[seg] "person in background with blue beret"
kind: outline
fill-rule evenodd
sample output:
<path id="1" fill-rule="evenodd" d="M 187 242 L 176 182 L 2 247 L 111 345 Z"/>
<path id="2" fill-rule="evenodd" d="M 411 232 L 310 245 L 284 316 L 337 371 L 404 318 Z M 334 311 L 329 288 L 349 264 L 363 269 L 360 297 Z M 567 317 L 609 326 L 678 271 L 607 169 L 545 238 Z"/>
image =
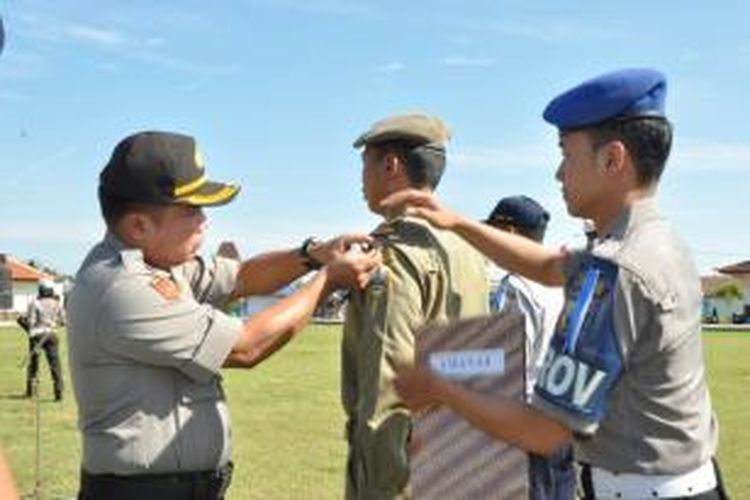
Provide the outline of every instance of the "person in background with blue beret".
<path id="1" fill-rule="evenodd" d="M 486 398 L 467 392 L 423 369 L 403 368 L 395 384 L 405 403 L 414 411 L 443 404 L 490 434 L 532 452 L 549 455 L 572 439 L 580 467 L 579 488 L 585 498 L 676 498 L 709 499 L 726 498 L 715 459 L 719 431 L 706 384 L 700 324 L 701 296 L 698 272 L 686 246 L 656 205 L 657 187 L 671 148 L 673 129 L 664 112 L 667 85 L 665 75 L 652 69 L 625 69 L 590 79 L 553 99 L 544 111 L 544 119 L 558 128 L 562 160 L 556 174 L 569 214 L 592 220 L 597 232 L 592 248 L 578 251 L 552 250 L 537 243 L 465 218 L 445 208 L 431 193 L 402 192 L 382 202 L 387 209 L 425 218 L 435 226 L 455 231 L 503 267 L 545 284 L 565 287 L 565 303 L 529 404 Z"/>

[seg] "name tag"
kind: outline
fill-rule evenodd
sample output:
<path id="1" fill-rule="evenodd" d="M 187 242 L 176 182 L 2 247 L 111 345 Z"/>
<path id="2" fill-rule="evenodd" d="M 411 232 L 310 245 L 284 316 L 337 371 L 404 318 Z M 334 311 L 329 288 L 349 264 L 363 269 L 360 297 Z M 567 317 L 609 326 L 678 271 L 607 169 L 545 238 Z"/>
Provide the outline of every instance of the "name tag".
<path id="1" fill-rule="evenodd" d="M 429 364 L 432 371 L 447 379 L 464 379 L 479 376 L 501 376 L 505 371 L 505 350 L 493 349 L 436 352 L 429 355 Z"/>

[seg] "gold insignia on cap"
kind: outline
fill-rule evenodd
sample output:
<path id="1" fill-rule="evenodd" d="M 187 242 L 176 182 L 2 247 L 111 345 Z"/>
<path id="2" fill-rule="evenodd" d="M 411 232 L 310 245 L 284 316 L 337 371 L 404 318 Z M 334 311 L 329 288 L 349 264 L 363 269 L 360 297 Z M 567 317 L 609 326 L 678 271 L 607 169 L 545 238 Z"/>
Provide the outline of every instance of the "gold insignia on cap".
<path id="1" fill-rule="evenodd" d="M 186 184 L 174 187 L 174 197 L 180 197 L 197 190 L 207 182 L 205 175 L 201 175 L 201 176 Z"/>
<path id="2" fill-rule="evenodd" d="M 204 165 L 205 165 L 203 157 L 199 149 L 196 146 L 194 153 L 194 162 L 197 169 L 202 170 L 204 169 Z"/>

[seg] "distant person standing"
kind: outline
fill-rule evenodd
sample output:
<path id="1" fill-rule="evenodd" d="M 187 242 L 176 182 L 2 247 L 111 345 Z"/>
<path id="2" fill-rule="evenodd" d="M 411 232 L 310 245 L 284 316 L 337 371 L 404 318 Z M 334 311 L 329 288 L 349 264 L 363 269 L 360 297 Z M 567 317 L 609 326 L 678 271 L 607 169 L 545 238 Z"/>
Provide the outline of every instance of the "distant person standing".
<path id="1" fill-rule="evenodd" d="M 63 379 L 59 356 L 59 342 L 56 332 L 58 326 L 64 325 L 65 321 L 64 310 L 61 304 L 60 298 L 56 296 L 51 283 L 41 281 L 38 287 L 38 295 L 28 306 L 27 315 L 29 342 L 29 360 L 27 370 L 26 397 L 31 397 L 37 387 L 38 368 L 40 350 L 44 351 L 48 362 L 53 381 L 54 401 L 61 401 L 63 394 Z"/>
<path id="2" fill-rule="evenodd" d="M 526 397 L 530 402 L 535 383 L 555 328 L 556 321 L 563 304 L 563 295 L 560 289 L 549 288 L 511 271 L 504 275 L 495 291 L 491 295 L 490 306 L 492 313 L 502 313 L 509 297 L 515 299 L 525 318 L 526 388 Z M 565 445 L 548 457 L 529 452 L 529 474 L 530 500 L 565 500 L 574 498 L 576 481 L 572 445 Z M 550 216 L 546 209 L 531 197 L 521 195 L 501 198 L 485 222 L 498 229 L 525 237 L 539 243 L 543 243 Z"/>

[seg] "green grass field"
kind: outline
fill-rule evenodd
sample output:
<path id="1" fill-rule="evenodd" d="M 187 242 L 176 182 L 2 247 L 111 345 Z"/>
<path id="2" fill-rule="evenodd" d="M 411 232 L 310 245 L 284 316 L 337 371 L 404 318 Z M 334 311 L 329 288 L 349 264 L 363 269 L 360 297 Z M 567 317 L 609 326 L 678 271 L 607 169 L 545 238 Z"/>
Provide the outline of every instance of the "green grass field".
<path id="1" fill-rule="evenodd" d="M 225 372 L 226 386 L 232 415 L 236 472 L 230 494 L 230 499 L 328 499 L 341 497 L 345 449 L 342 433 L 343 417 L 338 400 L 338 345 L 340 328 L 332 326 L 313 326 L 281 353 L 252 371 L 230 370 Z M 743 397 L 750 382 L 750 334 L 714 332 L 705 335 L 706 352 L 713 400 L 721 422 L 721 443 L 719 455 L 732 498 L 750 498 L 750 477 L 742 472 L 742 465 L 750 463 L 750 433 L 746 426 L 750 412 L 750 399 Z M 18 329 L 0 327 L 0 445 L 8 456 L 21 489 L 25 494 L 34 490 L 34 405 L 19 396 L 23 393 L 25 376 L 20 366 L 26 351 L 26 339 Z M 62 404 L 52 403 L 51 384 L 44 362 L 42 368 L 42 489 L 45 498 L 73 498 L 76 492 L 80 448 L 75 421 L 75 405 L 69 391 Z"/>

